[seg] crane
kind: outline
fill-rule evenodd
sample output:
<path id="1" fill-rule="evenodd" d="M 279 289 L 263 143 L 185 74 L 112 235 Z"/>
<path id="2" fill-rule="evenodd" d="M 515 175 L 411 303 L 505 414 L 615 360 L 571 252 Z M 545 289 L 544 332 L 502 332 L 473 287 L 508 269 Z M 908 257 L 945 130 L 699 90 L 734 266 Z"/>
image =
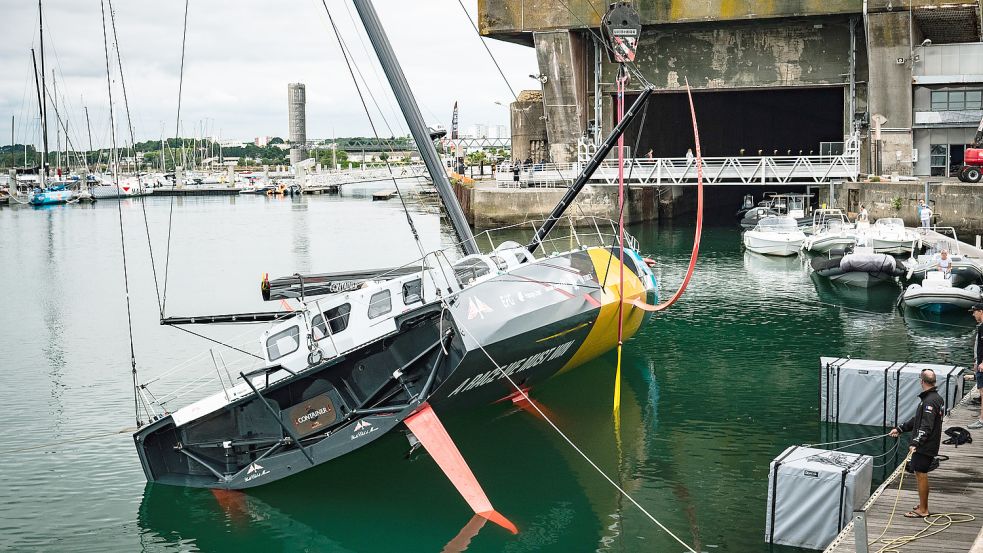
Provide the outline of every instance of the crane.
<path id="1" fill-rule="evenodd" d="M 976 183 L 980 182 L 983 173 L 983 120 L 981 120 L 973 142 L 964 152 L 964 165 L 959 171 L 958 176 L 959 180 L 963 182 Z"/>

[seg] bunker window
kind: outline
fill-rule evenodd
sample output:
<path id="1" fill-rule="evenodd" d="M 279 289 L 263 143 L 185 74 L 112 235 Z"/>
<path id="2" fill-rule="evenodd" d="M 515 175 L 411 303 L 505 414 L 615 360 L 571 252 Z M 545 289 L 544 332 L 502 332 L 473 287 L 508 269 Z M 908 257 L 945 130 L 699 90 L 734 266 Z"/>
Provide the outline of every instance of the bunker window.
<path id="1" fill-rule="evenodd" d="M 422 283 L 421 279 L 416 279 L 403 284 L 402 290 L 403 296 L 403 301 L 405 305 L 408 305 L 422 301 Z"/>
<path id="2" fill-rule="evenodd" d="M 276 360 L 296 351 L 299 347 L 299 327 L 294 325 L 269 337 L 266 342 L 267 354 L 270 361 Z"/>
<path id="3" fill-rule="evenodd" d="M 368 316 L 370 319 L 379 317 L 390 312 L 392 307 L 391 302 L 391 291 L 387 289 L 376 293 L 371 296 L 368 308 Z"/>

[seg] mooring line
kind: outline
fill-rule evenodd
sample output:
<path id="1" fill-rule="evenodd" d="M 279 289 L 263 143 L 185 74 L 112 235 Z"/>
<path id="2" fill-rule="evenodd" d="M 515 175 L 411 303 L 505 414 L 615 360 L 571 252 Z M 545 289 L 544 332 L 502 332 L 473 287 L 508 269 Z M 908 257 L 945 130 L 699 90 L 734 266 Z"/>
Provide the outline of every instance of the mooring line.
<path id="1" fill-rule="evenodd" d="M 48 448 L 66 444 L 92 440 L 117 435 L 127 434 L 137 429 L 135 428 L 126 428 L 116 431 L 86 436 L 38 445 L 21 448 L 0 451 L 0 456 L 30 451 Z"/>

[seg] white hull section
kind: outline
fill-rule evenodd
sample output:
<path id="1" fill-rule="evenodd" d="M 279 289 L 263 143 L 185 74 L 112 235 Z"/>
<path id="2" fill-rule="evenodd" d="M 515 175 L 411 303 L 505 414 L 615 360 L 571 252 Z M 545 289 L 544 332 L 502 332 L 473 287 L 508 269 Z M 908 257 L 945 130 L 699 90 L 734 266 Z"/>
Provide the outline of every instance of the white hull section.
<path id="1" fill-rule="evenodd" d="M 873 247 L 873 251 L 877 253 L 893 254 L 912 253 L 912 241 L 904 241 L 892 239 L 872 238 L 869 243 Z"/>
<path id="2" fill-rule="evenodd" d="M 912 284 L 905 290 L 903 298 L 905 304 L 911 307 L 936 311 L 949 310 L 968 310 L 972 305 L 983 302 L 983 296 L 978 286 L 972 285 L 965 288 L 960 288 L 929 286 L 924 286 L 917 284 Z"/>
<path id="3" fill-rule="evenodd" d="M 829 236 L 813 235 L 804 243 L 803 248 L 814 253 L 827 253 L 834 249 L 844 249 L 856 245 L 856 238 L 843 236 Z"/>
<path id="4" fill-rule="evenodd" d="M 792 256 L 797 254 L 800 249 L 805 238 L 804 234 L 800 232 L 787 234 L 779 233 L 771 233 L 751 230 L 745 232 L 743 240 L 746 248 L 753 252 L 765 255 L 782 256 Z"/>

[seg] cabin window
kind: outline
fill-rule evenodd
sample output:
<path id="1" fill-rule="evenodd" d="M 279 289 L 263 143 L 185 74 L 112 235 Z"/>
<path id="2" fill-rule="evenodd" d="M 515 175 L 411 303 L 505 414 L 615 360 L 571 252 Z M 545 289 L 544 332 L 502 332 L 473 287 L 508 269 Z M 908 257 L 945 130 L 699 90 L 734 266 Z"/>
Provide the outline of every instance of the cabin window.
<path id="1" fill-rule="evenodd" d="M 266 342 L 267 355 L 269 360 L 273 361 L 296 351 L 299 347 L 299 327 L 294 325 L 269 337 Z"/>
<path id="2" fill-rule="evenodd" d="M 379 317 L 391 311 L 392 307 L 390 290 L 387 289 L 376 293 L 371 296 L 368 308 L 368 316 L 370 319 Z"/>
<path id="3" fill-rule="evenodd" d="M 495 265 L 498 270 L 503 271 L 508 270 L 508 263 L 502 257 L 495 255 L 490 255 L 489 258 Z"/>
<path id="4" fill-rule="evenodd" d="M 408 305 L 422 301 L 422 279 L 416 279 L 411 281 L 404 283 L 402 288 L 403 298 L 404 305 Z"/>
<path id="5" fill-rule="evenodd" d="M 478 279 L 491 273 L 489 265 L 484 259 L 477 258 L 463 260 L 454 265 L 455 272 L 461 285 L 466 285 Z"/>
<path id="6" fill-rule="evenodd" d="M 327 336 L 329 327 L 332 334 L 336 334 L 345 330 L 348 325 L 351 308 L 350 303 L 346 303 L 327 310 L 322 315 L 318 315 L 313 318 L 312 323 L 313 327 L 320 332 L 321 337 Z M 325 324 L 325 319 L 327 319 L 327 327 Z"/>

